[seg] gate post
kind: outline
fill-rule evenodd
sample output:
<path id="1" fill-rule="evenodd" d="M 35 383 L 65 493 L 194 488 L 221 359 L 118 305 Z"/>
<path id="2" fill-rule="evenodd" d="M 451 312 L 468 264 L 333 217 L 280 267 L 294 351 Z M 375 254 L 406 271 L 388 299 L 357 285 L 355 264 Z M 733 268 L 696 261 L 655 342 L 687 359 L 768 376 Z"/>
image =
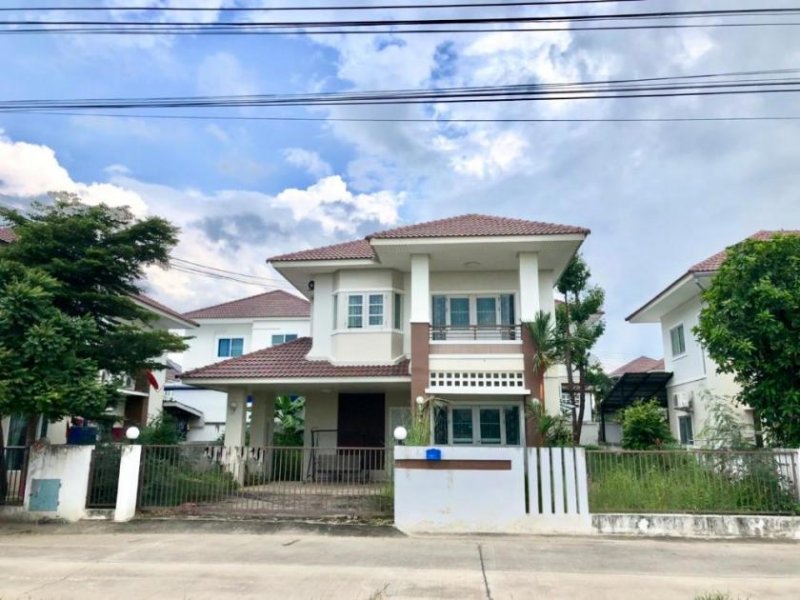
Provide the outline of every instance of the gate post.
<path id="1" fill-rule="evenodd" d="M 138 494 L 140 466 L 142 451 L 142 445 L 130 445 L 122 448 L 120 464 L 118 488 L 114 516 L 114 522 L 125 522 L 131 520 L 135 515 Z"/>

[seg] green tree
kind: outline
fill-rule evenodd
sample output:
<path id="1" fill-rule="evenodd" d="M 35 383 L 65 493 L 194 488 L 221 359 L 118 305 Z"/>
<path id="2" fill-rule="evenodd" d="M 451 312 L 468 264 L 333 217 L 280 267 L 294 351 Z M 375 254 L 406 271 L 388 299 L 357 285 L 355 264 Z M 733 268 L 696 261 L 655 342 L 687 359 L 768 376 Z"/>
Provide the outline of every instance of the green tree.
<path id="1" fill-rule="evenodd" d="M 540 378 L 538 394 L 539 399 L 544 402 L 545 391 L 543 378 L 547 371 L 561 360 L 561 353 L 555 328 L 551 314 L 540 310 L 533 321 L 527 324 L 535 349 L 533 357 L 533 370 L 536 377 Z"/>
<path id="2" fill-rule="evenodd" d="M 591 273 L 588 266 L 580 255 L 575 255 L 557 283 L 556 288 L 563 296 L 563 301 L 556 309 L 557 322 L 556 331 L 559 338 L 560 352 L 566 365 L 568 390 L 570 401 L 573 438 L 574 444 L 579 444 L 585 409 L 588 384 L 587 375 L 593 367 L 591 350 L 605 330 L 605 324 L 601 315 L 605 294 L 601 287 L 590 285 Z"/>
<path id="3" fill-rule="evenodd" d="M 280 426 L 280 430 L 274 432 L 274 445 L 279 446 L 303 446 L 304 416 L 305 397 L 279 396 L 275 400 L 275 418 Z"/>
<path id="4" fill-rule="evenodd" d="M 3 445 L 2 417 L 15 414 L 27 417 L 34 427 L 39 414 L 52 421 L 72 415 L 92 414 L 103 410 L 114 393 L 113 386 L 102 385 L 98 377 L 97 364 L 93 359 L 87 341 L 93 339 L 97 332 L 93 319 L 68 315 L 55 306 L 55 299 L 61 291 L 59 283 L 42 271 L 0 260 L 0 500 L 5 499 L 6 478 Z M 32 440 L 33 434 L 29 426 L 28 441 Z"/>
<path id="5" fill-rule="evenodd" d="M 165 331 L 145 327 L 157 317 L 132 300 L 141 290 L 145 267 L 169 262 L 169 253 L 177 241 L 178 230 L 163 218 L 153 217 L 136 220 L 127 209 L 84 205 L 73 196 L 58 193 L 51 204 L 34 204 L 28 213 L 0 207 L 0 217 L 13 226 L 17 241 L 0 248 L 0 259 L 39 269 L 61 283 L 53 292 L 55 306 L 68 316 L 87 317 L 94 321 L 95 329 L 85 339 L 88 354 L 99 368 L 114 376 L 134 374 L 144 369 L 159 369 L 165 367 L 157 360 L 166 352 L 180 351 L 186 348 L 182 339 Z"/>
<path id="6" fill-rule="evenodd" d="M 622 448 L 636 450 L 643 450 L 656 449 L 674 445 L 675 441 L 671 434 L 664 410 L 656 400 L 643 401 L 639 400 L 622 411 Z"/>
<path id="7" fill-rule="evenodd" d="M 702 295 L 703 305 L 698 326 L 693 330 L 721 372 L 733 374 L 742 390 L 738 400 L 755 410 L 769 442 L 775 446 L 800 447 L 800 235 L 777 235 L 769 240 L 747 240 L 729 249 L 725 260 Z"/>

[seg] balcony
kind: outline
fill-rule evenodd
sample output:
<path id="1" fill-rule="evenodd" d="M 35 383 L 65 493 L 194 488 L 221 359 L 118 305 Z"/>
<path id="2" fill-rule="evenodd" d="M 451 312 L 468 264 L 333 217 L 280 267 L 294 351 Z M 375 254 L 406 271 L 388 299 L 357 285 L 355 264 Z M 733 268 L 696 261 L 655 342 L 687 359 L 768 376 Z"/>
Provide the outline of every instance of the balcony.
<path id="1" fill-rule="evenodd" d="M 511 341 L 520 343 L 522 339 L 521 324 L 513 325 L 476 325 L 454 326 L 430 326 L 430 340 L 434 342 L 498 342 Z"/>

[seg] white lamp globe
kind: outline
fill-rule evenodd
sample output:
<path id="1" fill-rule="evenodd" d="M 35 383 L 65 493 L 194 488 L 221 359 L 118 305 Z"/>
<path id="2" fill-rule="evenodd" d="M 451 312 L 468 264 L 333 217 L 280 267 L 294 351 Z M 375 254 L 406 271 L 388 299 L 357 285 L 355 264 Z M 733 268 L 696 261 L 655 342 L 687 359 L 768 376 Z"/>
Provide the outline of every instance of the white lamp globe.
<path id="1" fill-rule="evenodd" d="M 407 438 L 408 433 L 405 427 L 399 426 L 394 429 L 393 434 L 394 439 L 401 442 Z"/>
<path id="2" fill-rule="evenodd" d="M 417 396 L 416 400 L 416 404 L 421 407 L 421 406 L 425 404 L 425 398 L 422 396 Z"/>
<path id="3" fill-rule="evenodd" d="M 135 426 L 131 426 L 126 430 L 125 435 L 128 440 L 135 440 L 139 437 L 140 433 L 139 428 Z"/>

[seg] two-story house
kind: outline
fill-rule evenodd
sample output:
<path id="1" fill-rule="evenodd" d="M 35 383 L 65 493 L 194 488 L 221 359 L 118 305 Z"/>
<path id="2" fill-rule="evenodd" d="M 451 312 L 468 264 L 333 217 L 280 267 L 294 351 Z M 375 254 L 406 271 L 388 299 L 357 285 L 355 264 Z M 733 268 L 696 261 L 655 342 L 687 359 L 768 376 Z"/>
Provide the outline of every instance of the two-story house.
<path id="1" fill-rule="evenodd" d="M 664 370 L 672 375 L 667 384 L 668 409 L 670 425 L 673 436 L 683 444 L 703 443 L 698 434 L 708 421 L 708 394 L 729 399 L 734 399 L 741 390 L 732 375 L 720 373 L 693 332 L 693 328 L 698 324 L 702 306 L 701 291 L 709 286 L 714 275 L 725 259 L 727 251 L 723 250 L 692 266 L 675 281 L 627 318 L 630 323 L 660 323 L 664 350 Z M 734 403 L 735 408 L 744 426 L 753 433 L 753 412 L 748 407 Z M 769 240 L 777 234 L 787 232 L 771 231 L 760 231 L 749 237 L 758 240 Z"/>
<path id="2" fill-rule="evenodd" d="M 183 372 L 296 340 L 310 334 L 310 303 L 305 298 L 279 290 L 264 293 L 187 312 L 183 316 L 199 325 L 189 333 L 188 348 L 177 359 Z M 225 432 L 225 417 L 228 400 L 227 393 L 201 386 L 189 386 L 182 381 L 178 373 L 167 385 L 167 398 L 164 408 L 175 416 L 183 426 L 187 442 L 215 441 Z"/>
<path id="3" fill-rule="evenodd" d="M 540 388 L 532 367 L 533 344 L 524 322 L 533 320 L 539 310 L 554 312 L 553 285 L 589 233 L 586 228 L 480 215 L 465 215 L 379 232 L 355 241 L 272 257 L 268 262 L 311 301 L 311 335 L 183 373 L 183 383 L 228 392 L 225 445 L 244 446 L 247 396 L 253 397 L 249 444 L 257 446 L 270 444 L 274 396 L 295 393 L 306 397 L 305 446 L 387 448 L 395 426 L 408 423 L 413 406 L 427 405 L 434 444 L 467 444 L 519 445 L 525 443 L 524 401 L 532 399 Z M 559 412 L 558 392 L 544 402 L 550 412 Z"/>

